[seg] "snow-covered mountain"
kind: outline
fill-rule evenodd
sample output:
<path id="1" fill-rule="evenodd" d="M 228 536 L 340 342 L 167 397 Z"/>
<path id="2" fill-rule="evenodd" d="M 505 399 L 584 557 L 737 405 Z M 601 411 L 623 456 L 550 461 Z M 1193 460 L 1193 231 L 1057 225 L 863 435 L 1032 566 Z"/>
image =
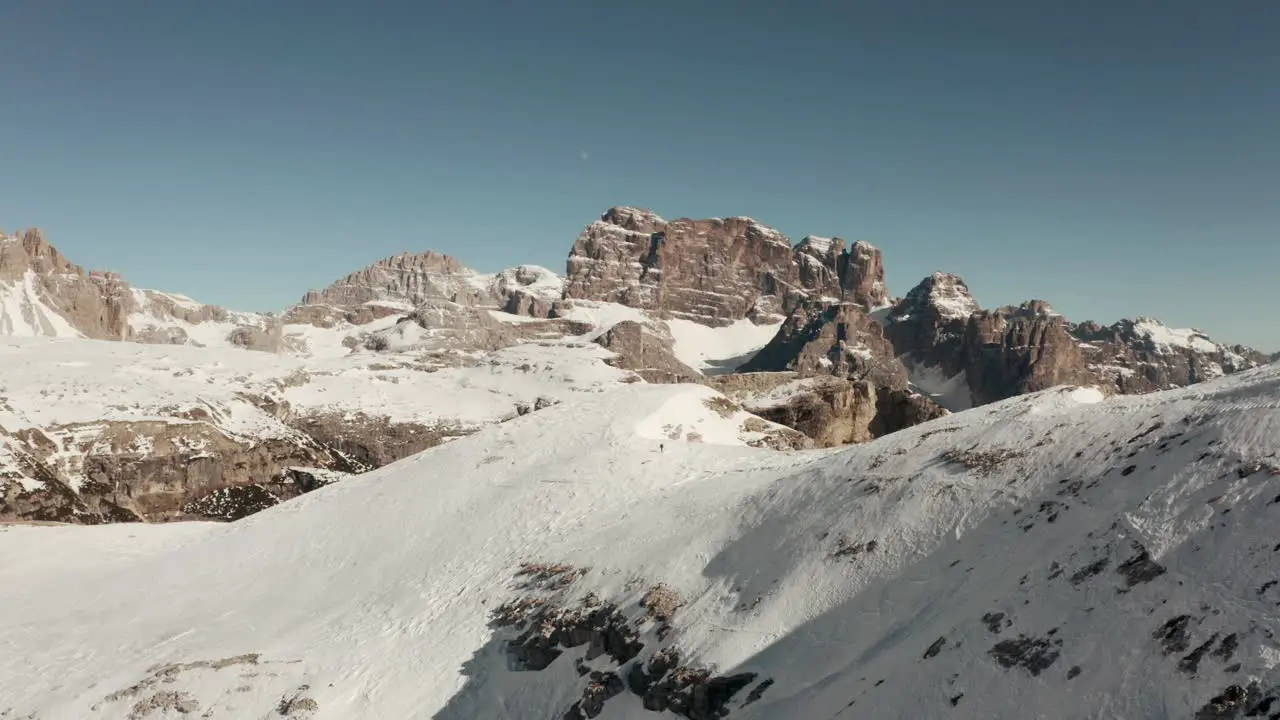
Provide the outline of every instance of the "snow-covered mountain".
<path id="1" fill-rule="evenodd" d="M 486 275 L 433 252 L 381 259 L 278 313 L 236 313 L 75 266 L 33 230 L 0 242 L 0 720 L 346 718 L 688 718 L 1280 718 L 1280 546 L 1273 530 L 1280 499 L 1280 371 L 1259 353 L 1144 318 L 1107 325 L 1071 323 L 1042 301 L 984 311 L 959 277 L 937 272 L 896 301 L 885 288 L 880 250 L 816 235 L 797 243 L 751 218 L 667 221 L 644 209 L 612 208 L 578 236 L 563 276 L 531 265 Z"/>
<path id="2" fill-rule="evenodd" d="M 89 720 L 93 718 L 658 718 L 1270 718 L 1280 711 L 1276 513 L 1280 511 L 1280 368 L 1270 366 L 1169 392 L 1111 397 L 1087 387 L 1055 388 L 955 414 L 851 448 L 796 454 L 744 447 L 740 415 L 704 386 L 636 383 L 576 397 L 231 523 L 1 528 L 0 717 Z"/>
<path id="3" fill-rule="evenodd" d="M 0 518 L 86 522 L 241 517 L 337 478 L 379 466 L 557 401 L 634 382 L 704 384 L 724 393 L 727 405 L 749 408 L 763 434 L 755 443 L 790 448 L 864 442 L 952 412 L 1065 383 L 1097 385 L 1109 392 L 1138 393 L 1186 385 L 1257 366 L 1268 359 L 1246 348 L 1220 346 L 1195 331 L 1170 329 L 1152 320 L 1122 321 L 1110 327 L 1070 323 L 1041 302 L 983 312 L 959 277 L 936 272 L 897 302 L 888 296 L 881 251 L 865 242 L 810 235 L 793 247 L 788 237 L 750 218 L 666 221 L 648 210 L 618 206 L 588 225 L 573 244 L 564 276 L 527 264 L 496 273 L 480 273 L 439 252 L 404 253 L 372 263 L 277 313 L 235 312 L 173 293 L 132 287 L 117 274 L 86 271 L 70 262 L 35 229 L 0 238 L 0 359 Z"/>

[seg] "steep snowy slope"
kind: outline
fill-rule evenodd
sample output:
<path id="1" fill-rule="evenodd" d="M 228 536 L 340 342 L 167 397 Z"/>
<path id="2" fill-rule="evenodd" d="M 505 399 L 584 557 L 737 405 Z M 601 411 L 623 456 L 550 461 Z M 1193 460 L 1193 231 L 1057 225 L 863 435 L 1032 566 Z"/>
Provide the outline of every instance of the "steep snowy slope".
<path id="1" fill-rule="evenodd" d="M 740 447 L 738 422 L 705 387 L 634 385 L 588 395 L 464 438 L 226 526 L 7 527 L 0 534 L 0 718 L 465 718 L 656 717 L 646 706 L 697 719 L 723 708 L 731 718 L 1159 718 L 1271 716 L 1280 711 L 1276 513 L 1280 513 L 1280 369 L 1269 367 L 1182 390 L 1109 400 L 1088 389 L 1054 389 L 943 418 L 849 450 L 785 454 Z M 668 440 L 673 425 L 696 426 L 701 443 Z"/>
<path id="2" fill-rule="evenodd" d="M 10 282 L 0 279 L 0 337 L 81 337 L 80 333 L 60 314 L 49 306 L 39 291 L 35 272 L 28 270 Z M 4 242 L 5 238 L 0 237 L 0 242 Z"/>

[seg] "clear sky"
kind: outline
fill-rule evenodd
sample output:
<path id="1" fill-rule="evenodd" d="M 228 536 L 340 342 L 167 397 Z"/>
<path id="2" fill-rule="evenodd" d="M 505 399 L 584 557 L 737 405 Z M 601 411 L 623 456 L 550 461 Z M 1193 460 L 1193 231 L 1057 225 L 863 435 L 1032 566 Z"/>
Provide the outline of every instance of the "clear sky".
<path id="1" fill-rule="evenodd" d="M 279 309 L 315 288 L 391 253 L 437 249 L 484 271 L 529 262 L 563 271 L 565 257 L 579 230 L 613 204 L 640 205 L 669 217 L 750 215 L 798 239 L 807 233 L 869 240 L 884 249 L 891 291 L 901 294 L 935 268 L 960 273 L 985 307 L 1041 297 L 1075 320 L 1154 314 L 1175 325 L 1200 327 L 1222 340 L 1280 350 L 1280 325 L 1273 312 L 1280 263 L 1280 3 L 1263 0 L 925 1 L 921 0 L 608 2 L 232 0 L 181 2 L 165 0 L 0 0 L 0 228 L 40 226 L 75 262 L 122 272 L 136 286 L 165 288 L 240 309 Z"/>

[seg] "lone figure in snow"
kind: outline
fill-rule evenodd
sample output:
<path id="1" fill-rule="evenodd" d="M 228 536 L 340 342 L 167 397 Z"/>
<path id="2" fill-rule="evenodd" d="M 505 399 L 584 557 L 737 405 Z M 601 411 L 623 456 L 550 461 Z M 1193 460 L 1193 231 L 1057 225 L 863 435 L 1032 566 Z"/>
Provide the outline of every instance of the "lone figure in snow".
<path id="1" fill-rule="evenodd" d="M 664 444 L 660 443 L 660 452 L 664 452 Z"/>

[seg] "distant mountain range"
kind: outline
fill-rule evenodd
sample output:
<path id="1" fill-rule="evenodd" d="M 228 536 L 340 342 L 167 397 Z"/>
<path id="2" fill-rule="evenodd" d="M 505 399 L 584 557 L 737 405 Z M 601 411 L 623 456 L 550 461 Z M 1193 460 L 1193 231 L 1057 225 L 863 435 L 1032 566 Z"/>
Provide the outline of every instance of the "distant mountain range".
<path id="1" fill-rule="evenodd" d="M 591 388 L 621 382 L 706 383 L 743 413 L 743 438 L 769 447 L 794 448 L 859 443 L 953 412 L 1062 384 L 1095 386 L 1107 393 L 1134 394 L 1188 385 L 1265 364 L 1276 357 L 1141 318 L 1105 325 L 1069 322 L 1041 300 L 984 311 L 958 276 L 935 272 L 899 298 L 885 286 L 883 252 L 866 242 L 811 236 L 796 242 L 749 217 L 666 220 L 643 208 L 614 207 L 586 226 L 571 247 L 564 275 L 528 264 L 493 274 L 478 273 L 439 253 L 403 254 L 377 261 L 275 313 L 235 312 L 172 293 L 133 288 L 118 274 L 86 271 L 65 258 L 37 229 L 0 237 L 0 336 L 11 338 L 0 359 L 8 368 L 0 394 L 0 516 L 95 522 L 134 518 L 239 517 L 348 474 L 369 469 Z"/>

